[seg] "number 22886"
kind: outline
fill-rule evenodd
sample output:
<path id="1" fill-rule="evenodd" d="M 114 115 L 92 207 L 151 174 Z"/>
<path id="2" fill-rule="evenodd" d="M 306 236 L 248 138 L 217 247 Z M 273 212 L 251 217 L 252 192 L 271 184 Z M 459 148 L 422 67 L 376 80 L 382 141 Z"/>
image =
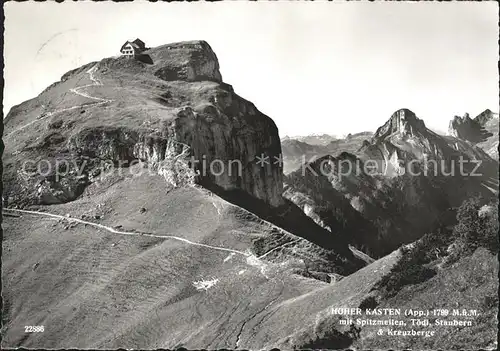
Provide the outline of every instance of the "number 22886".
<path id="1" fill-rule="evenodd" d="M 44 327 L 43 325 L 41 326 L 25 326 L 25 332 L 28 333 L 33 333 L 44 332 Z"/>

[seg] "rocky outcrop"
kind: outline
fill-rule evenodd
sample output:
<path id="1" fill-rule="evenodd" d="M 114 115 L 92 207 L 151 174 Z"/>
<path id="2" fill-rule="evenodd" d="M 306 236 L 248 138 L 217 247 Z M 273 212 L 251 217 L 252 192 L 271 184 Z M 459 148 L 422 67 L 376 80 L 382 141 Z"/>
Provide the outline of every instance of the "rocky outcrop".
<path id="1" fill-rule="evenodd" d="M 108 126 L 100 126 L 102 127 L 86 128 L 73 135 L 68 141 L 68 149 L 75 155 L 83 155 L 89 157 L 105 160 L 117 161 L 130 161 L 134 159 L 133 146 L 138 142 L 138 132 L 128 128 L 119 128 Z"/>
<path id="2" fill-rule="evenodd" d="M 282 171 L 280 165 L 273 162 L 281 153 L 277 128 L 271 119 L 261 113 L 250 103 L 234 95 L 231 99 L 229 106 L 217 105 L 207 105 L 197 111 L 190 108 L 179 109 L 176 117 L 165 126 L 161 133 L 153 134 L 145 130 L 117 127 L 104 127 L 85 129 L 74 135 L 68 142 L 69 150 L 75 154 L 117 162 L 123 161 L 128 163 L 135 159 L 152 163 L 163 161 L 167 148 L 171 146 L 182 150 L 184 143 L 191 148 L 193 166 L 199 173 L 199 181 L 209 182 L 225 190 L 243 190 L 249 194 L 275 207 L 283 204 L 282 194 Z M 232 124 L 231 120 L 235 117 L 226 115 L 223 111 L 227 108 L 240 111 L 242 115 L 237 124 Z M 259 155 L 265 155 L 270 161 L 262 165 L 257 163 Z"/>
<path id="3" fill-rule="evenodd" d="M 446 139 L 427 128 L 424 122 L 420 119 L 411 111 L 407 109 L 400 109 L 394 113 L 386 123 L 378 129 L 369 143 L 364 143 L 360 150 L 360 154 L 363 159 L 378 159 L 395 170 L 387 174 L 395 176 L 399 174 L 397 165 L 393 161 L 398 158 L 407 163 L 415 159 L 422 161 L 426 159 L 443 160 L 447 162 L 453 158 L 458 158 L 463 150 L 459 150 Z M 470 154 L 477 154 L 470 147 Z"/>
<path id="4" fill-rule="evenodd" d="M 137 74 L 142 75 L 138 78 L 144 79 L 146 75 L 153 76 L 165 81 L 183 81 L 187 82 L 204 81 L 222 82 L 222 77 L 219 68 L 218 58 L 208 43 L 201 40 L 184 42 L 174 43 L 151 48 L 136 57 L 125 56 L 106 58 L 99 62 L 99 67 L 115 72 L 119 71 L 124 73 Z M 89 64 L 71 71 L 64 75 L 62 80 L 66 80 L 72 76 L 81 72 L 91 64 Z"/>
<path id="5" fill-rule="evenodd" d="M 161 67 L 154 71 L 154 75 L 164 80 L 174 80 L 195 81 L 210 80 L 222 82 L 222 77 L 219 71 L 219 64 L 216 55 L 206 41 L 190 41 L 170 44 L 158 47 L 145 52 L 144 54 L 151 56 L 155 66 Z"/>

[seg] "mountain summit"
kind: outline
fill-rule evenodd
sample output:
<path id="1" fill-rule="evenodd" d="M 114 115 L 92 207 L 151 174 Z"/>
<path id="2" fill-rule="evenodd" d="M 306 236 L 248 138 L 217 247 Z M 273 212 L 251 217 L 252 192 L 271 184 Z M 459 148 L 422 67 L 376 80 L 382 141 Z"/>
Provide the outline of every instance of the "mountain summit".
<path id="1" fill-rule="evenodd" d="M 272 160 L 279 157 L 281 150 L 277 127 L 271 119 L 262 113 L 250 102 L 238 96 L 230 85 L 223 83 L 216 55 L 206 41 L 191 41 L 165 45 L 149 49 L 134 57 L 122 56 L 91 63 L 62 75 L 61 82 L 54 83 L 37 97 L 12 108 L 6 119 L 6 192 L 12 204 L 32 204 L 65 203 L 81 195 L 89 182 L 89 176 L 98 171 L 97 160 L 108 160 L 114 163 L 121 161 L 161 162 L 169 150 L 188 146 L 199 167 L 199 181 L 229 191 L 238 189 L 274 207 L 282 205 L 282 166 L 272 161 L 263 167 L 255 162 L 262 155 Z M 47 160 L 54 177 L 54 167 L 62 155 L 75 172 L 68 172 L 58 178 L 34 176 L 19 177 L 18 169 L 25 158 L 36 156 Z M 216 162 L 213 170 L 205 169 Z"/>
<path id="2" fill-rule="evenodd" d="M 384 125 L 378 128 L 373 137 L 375 139 L 381 141 L 395 136 L 404 137 L 420 137 L 427 134 L 427 129 L 424 122 L 415 115 L 415 113 L 408 109 L 404 108 L 396 111 Z"/>

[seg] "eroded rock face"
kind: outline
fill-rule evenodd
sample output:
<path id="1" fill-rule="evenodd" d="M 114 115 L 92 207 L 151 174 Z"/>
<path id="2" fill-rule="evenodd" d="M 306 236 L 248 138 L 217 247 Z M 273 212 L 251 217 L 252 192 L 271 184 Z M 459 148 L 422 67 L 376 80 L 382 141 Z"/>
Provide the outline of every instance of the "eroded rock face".
<path id="1" fill-rule="evenodd" d="M 364 143 L 360 150 L 362 159 L 381 159 L 388 167 L 387 175 L 397 176 L 401 171 L 400 166 L 396 160 L 399 159 L 406 163 L 414 159 L 420 160 L 431 159 L 439 160 L 457 156 L 459 152 L 449 145 L 448 141 L 432 131 L 426 128 L 425 123 L 420 119 L 411 111 L 407 109 L 400 109 L 394 113 L 386 123 L 380 127 L 368 143 Z"/>
<path id="2" fill-rule="evenodd" d="M 180 113 L 171 125 L 174 132 L 175 139 L 191 146 L 194 158 L 198 161 L 197 165 L 203 179 L 212 182 L 225 190 L 241 189 L 260 200 L 264 201 L 275 207 L 283 204 L 282 193 L 283 188 L 282 167 L 276 161 L 281 152 L 281 147 L 276 126 L 272 120 L 258 111 L 251 103 L 234 94 L 224 102 L 218 101 L 197 110 L 188 110 L 184 113 Z M 263 163 L 258 162 L 262 155 L 267 161 Z M 230 112 L 238 111 L 236 116 Z"/>
<path id="3" fill-rule="evenodd" d="M 74 154 L 107 160 L 119 161 L 120 160 L 129 161 L 134 159 L 133 150 L 133 146 L 138 142 L 138 132 L 127 128 L 101 127 L 87 128 L 72 136 L 68 141 L 68 149 Z"/>

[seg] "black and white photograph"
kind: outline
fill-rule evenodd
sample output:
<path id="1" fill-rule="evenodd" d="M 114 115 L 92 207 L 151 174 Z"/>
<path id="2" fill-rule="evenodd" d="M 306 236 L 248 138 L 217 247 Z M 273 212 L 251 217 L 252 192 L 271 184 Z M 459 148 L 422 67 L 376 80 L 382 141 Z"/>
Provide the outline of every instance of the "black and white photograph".
<path id="1" fill-rule="evenodd" d="M 1 349 L 159 350 L 449 350 L 498 348 L 499 40 L 499 4 L 495 1 L 257 1 L 171 2 L 138 0 L 126 2 L 98 1 L 4 2 L 1 194 Z"/>

